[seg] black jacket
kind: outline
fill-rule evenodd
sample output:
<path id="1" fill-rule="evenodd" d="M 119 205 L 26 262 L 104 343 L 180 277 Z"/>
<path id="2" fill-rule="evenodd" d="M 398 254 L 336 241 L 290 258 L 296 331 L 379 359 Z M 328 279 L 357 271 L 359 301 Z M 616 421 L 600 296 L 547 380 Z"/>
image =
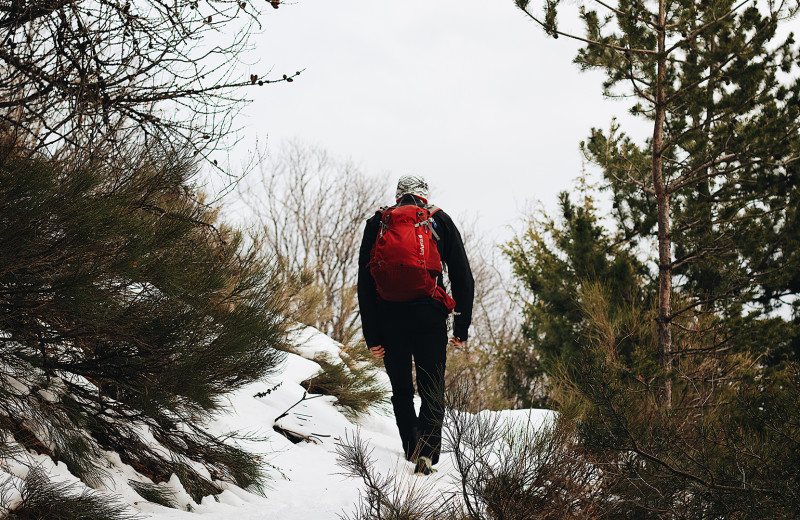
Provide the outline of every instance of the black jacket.
<path id="1" fill-rule="evenodd" d="M 450 217 L 440 209 L 433 216 L 440 239 L 437 243 L 438 252 L 447 271 L 451 286 L 452 296 L 456 303 L 453 330 L 454 336 L 466 341 L 471 320 L 474 294 L 474 281 L 460 233 Z M 408 305 L 404 304 L 384 302 L 379 299 L 374 281 L 367 267 L 372 248 L 377 238 L 381 216 L 377 213 L 367 220 L 359 254 L 358 295 L 363 334 L 368 348 L 383 344 L 379 318 L 381 308 L 387 309 L 390 305 Z M 397 205 L 423 204 L 420 200 L 408 194 Z M 431 299 L 432 305 L 444 305 Z M 439 285 L 444 282 L 440 278 Z"/>

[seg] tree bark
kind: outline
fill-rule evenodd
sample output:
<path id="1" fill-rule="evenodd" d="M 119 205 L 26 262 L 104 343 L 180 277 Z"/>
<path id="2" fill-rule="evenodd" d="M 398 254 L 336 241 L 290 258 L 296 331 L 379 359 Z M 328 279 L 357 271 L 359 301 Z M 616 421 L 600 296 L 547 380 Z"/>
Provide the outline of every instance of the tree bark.
<path id="1" fill-rule="evenodd" d="M 669 195 L 663 174 L 663 135 L 666 106 L 664 88 L 666 76 L 665 31 L 665 0 L 659 0 L 659 9 L 657 31 L 658 61 L 657 66 L 655 114 L 652 147 L 652 175 L 657 206 L 659 270 L 658 310 L 657 317 L 657 349 L 659 364 L 664 373 L 664 385 L 660 396 L 662 405 L 671 408 L 672 394 L 672 387 L 669 373 L 672 367 L 671 299 L 672 291 L 672 265 L 669 202 Z"/>

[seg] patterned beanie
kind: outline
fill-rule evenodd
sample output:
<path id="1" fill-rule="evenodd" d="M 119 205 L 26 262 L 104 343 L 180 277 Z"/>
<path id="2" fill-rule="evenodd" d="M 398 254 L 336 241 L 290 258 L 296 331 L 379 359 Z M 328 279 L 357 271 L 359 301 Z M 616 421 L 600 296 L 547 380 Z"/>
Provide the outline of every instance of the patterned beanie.
<path id="1" fill-rule="evenodd" d="M 399 178 L 396 194 L 396 200 L 400 199 L 405 195 L 412 194 L 422 199 L 427 203 L 428 195 L 428 184 L 421 176 L 409 175 L 405 175 Z"/>

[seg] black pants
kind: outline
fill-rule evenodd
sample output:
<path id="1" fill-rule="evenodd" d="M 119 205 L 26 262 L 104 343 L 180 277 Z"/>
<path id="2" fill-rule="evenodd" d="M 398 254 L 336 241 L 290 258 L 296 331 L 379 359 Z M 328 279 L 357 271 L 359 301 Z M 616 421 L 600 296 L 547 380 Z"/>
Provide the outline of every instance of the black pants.
<path id="1" fill-rule="evenodd" d="M 393 394 L 391 400 L 404 451 L 409 460 L 417 456 L 429 456 L 434 463 L 438 462 L 441 445 L 441 433 L 444 410 L 443 404 L 447 338 L 447 315 L 440 305 L 432 303 L 387 304 L 383 306 L 381 314 L 385 352 L 384 364 L 391 383 Z M 416 379 L 421 401 L 419 418 L 416 414 L 413 401 L 415 391 L 412 376 L 412 358 L 416 368 Z"/>

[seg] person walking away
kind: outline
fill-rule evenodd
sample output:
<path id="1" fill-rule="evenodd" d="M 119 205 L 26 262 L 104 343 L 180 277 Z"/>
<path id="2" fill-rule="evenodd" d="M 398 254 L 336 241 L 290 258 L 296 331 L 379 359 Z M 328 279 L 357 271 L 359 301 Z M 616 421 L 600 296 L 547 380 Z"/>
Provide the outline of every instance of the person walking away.
<path id="1" fill-rule="evenodd" d="M 452 343 L 460 347 L 468 338 L 474 294 L 474 282 L 460 232 L 446 212 L 428 204 L 428 185 L 421 176 L 402 176 L 398 181 L 395 205 L 381 210 L 367 220 L 359 254 L 358 295 L 363 335 L 370 352 L 377 358 L 382 358 L 391 383 L 393 408 L 406 460 L 416 462 L 414 473 L 428 475 L 438 461 L 441 448 L 441 432 L 444 413 L 444 379 L 448 338 L 447 319 L 450 312 L 454 312 Z M 413 400 L 415 390 L 412 375 L 412 361 L 416 368 L 416 381 L 421 400 L 419 416 L 415 412 Z M 453 297 L 445 291 L 442 265 L 446 266 Z"/>

